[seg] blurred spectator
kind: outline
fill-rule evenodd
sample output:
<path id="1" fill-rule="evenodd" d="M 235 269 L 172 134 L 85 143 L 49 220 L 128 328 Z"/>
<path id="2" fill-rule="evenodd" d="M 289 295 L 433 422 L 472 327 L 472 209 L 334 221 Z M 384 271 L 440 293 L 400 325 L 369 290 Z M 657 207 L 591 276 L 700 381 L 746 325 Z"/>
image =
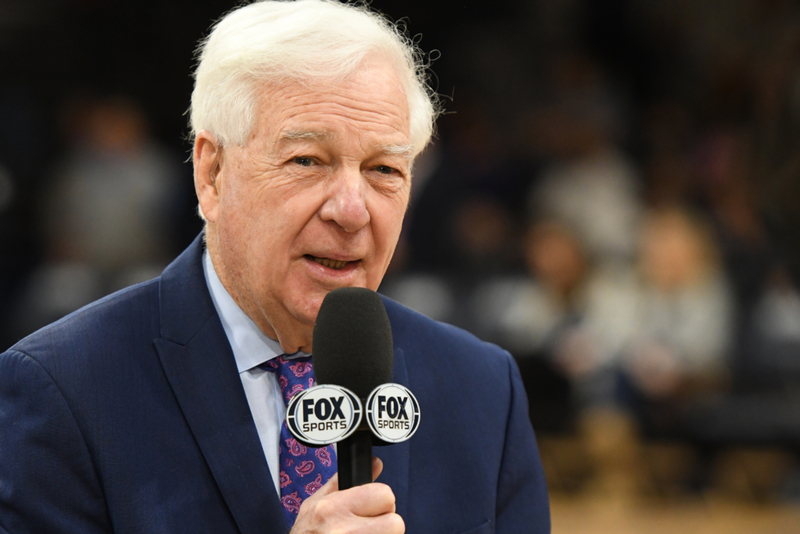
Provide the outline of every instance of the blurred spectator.
<path id="1" fill-rule="evenodd" d="M 682 424 L 680 411 L 701 392 L 718 392 L 725 388 L 729 370 L 728 351 L 732 343 L 734 307 L 725 276 L 719 263 L 717 247 L 710 229 L 694 216 L 679 208 L 665 208 L 649 213 L 643 226 L 639 263 L 641 282 L 635 311 L 636 323 L 635 332 L 626 349 L 622 364 L 632 395 L 628 400 L 649 431 L 675 433 Z"/>
<path id="2" fill-rule="evenodd" d="M 531 212 L 543 217 L 556 219 L 572 228 L 586 244 L 590 254 L 599 261 L 628 261 L 635 250 L 635 236 L 640 209 L 634 169 L 618 151 L 603 150 L 554 168 L 544 173 L 531 195 Z"/>
<path id="3" fill-rule="evenodd" d="M 753 173 L 753 150 L 752 139 L 742 129 L 729 127 L 712 130 L 700 139 L 695 164 L 695 173 L 698 197 L 714 223 L 719 240 L 724 267 L 729 274 L 743 321 L 747 319 L 774 265 L 775 255 L 759 207 L 759 196 Z"/>
<path id="4" fill-rule="evenodd" d="M 127 269 L 162 263 L 169 253 L 170 237 L 170 210 L 174 205 L 179 176 L 177 161 L 149 137 L 145 116 L 139 106 L 124 98 L 114 98 L 88 103 L 85 115 L 73 117 L 76 137 L 65 159 L 56 171 L 49 197 L 45 201 L 44 220 L 50 253 L 53 259 L 88 263 L 108 277 L 118 276 Z"/>
<path id="5" fill-rule="evenodd" d="M 528 271 L 528 276 L 497 277 L 490 279 L 477 290 L 473 302 L 475 313 L 482 318 L 476 329 L 482 334 L 506 347 L 518 356 L 545 354 L 556 359 L 559 365 L 576 373 L 597 367 L 611 361 L 629 335 L 632 317 L 624 312 L 633 308 L 630 300 L 631 276 L 624 270 L 595 270 L 584 251 L 584 247 L 567 228 L 552 222 L 541 222 L 531 226 L 525 241 L 525 258 Z M 567 333 L 577 329 L 591 333 L 595 340 L 590 353 L 561 353 Z"/>
<path id="6" fill-rule="evenodd" d="M 639 174 L 635 165 L 616 145 L 624 129 L 619 99 L 597 64 L 584 54 L 567 54 L 559 58 L 555 65 L 553 102 L 534 115 L 531 122 L 533 148 L 552 163 L 533 185 L 529 193 L 529 217 L 554 220 L 570 228 L 584 245 L 592 260 L 598 262 L 630 260 L 635 250 L 637 225 L 641 210 Z"/>
<path id="7" fill-rule="evenodd" d="M 84 101 L 68 116 L 69 149 L 53 176 L 48 192 L 41 198 L 41 218 L 46 244 L 46 262 L 32 274 L 22 302 L 17 332 L 24 334 L 114 290 L 156 275 L 163 269 L 171 250 L 174 226 L 172 219 L 179 191 L 179 160 L 170 155 L 149 137 L 146 120 L 142 111 L 134 102 L 122 97 Z"/>
<path id="8" fill-rule="evenodd" d="M 635 287 L 632 273 L 622 265 L 598 268 L 589 259 L 582 244 L 569 229 L 557 223 L 545 221 L 531 225 L 524 243 L 527 274 L 489 278 L 476 289 L 470 302 L 475 321 L 474 329 L 482 336 L 509 349 L 518 360 L 531 400 L 531 416 L 544 428 L 550 430 L 567 430 L 573 422 L 575 408 L 614 403 L 618 355 L 634 329 Z"/>

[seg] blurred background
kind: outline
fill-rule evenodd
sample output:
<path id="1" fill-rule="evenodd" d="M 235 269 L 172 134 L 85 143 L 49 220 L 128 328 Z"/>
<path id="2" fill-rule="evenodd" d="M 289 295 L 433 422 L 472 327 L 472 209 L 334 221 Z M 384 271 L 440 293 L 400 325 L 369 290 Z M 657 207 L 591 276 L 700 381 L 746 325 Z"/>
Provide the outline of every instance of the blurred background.
<path id="1" fill-rule="evenodd" d="M 800 514 L 800 109 L 800 6 L 789 0 L 515 0 L 503 2 L 374 0 L 372 7 L 401 22 L 431 56 L 432 82 L 445 107 L 434 143 L 417 161 L 411 204 L 398 250 L 381 291 L 432 317 L 458 325 L 508 349 L 519 360 L 552 496 L 554 532 L 796 532 Z M 4 348 L 41 326 L 111 291 L 155 275 L 198 234 L 186 115 L 192 88 L 193 49 L 214 20 L 235 5 L 231 0 L 0 0 L 0 311 L 0 343 Z"/>

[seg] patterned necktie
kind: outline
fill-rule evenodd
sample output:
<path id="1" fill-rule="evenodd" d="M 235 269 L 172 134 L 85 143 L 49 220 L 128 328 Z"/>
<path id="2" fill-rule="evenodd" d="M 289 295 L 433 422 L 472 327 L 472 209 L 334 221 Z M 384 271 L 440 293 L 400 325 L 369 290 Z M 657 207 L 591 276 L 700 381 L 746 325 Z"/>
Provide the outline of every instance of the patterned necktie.
<path id="1" fill-rule="evenodd" d="M 334 445 L 319 448 L 307 447 L 297 442 L 290 433 L 284 420 L 281 427 L 280 440 L 280 479 L 281 499 L 289 526 L 293 525 L 303 500 L 312 495 L 331 478 L 337 469 Z M 261 365 L 265 370 L 276 373 L 279 381 L 284 402 L 288 405 L 289 400 L 296 394 L 314 385 L 314 375 L 310 356 L 287 360 L 279 356 Z"/>

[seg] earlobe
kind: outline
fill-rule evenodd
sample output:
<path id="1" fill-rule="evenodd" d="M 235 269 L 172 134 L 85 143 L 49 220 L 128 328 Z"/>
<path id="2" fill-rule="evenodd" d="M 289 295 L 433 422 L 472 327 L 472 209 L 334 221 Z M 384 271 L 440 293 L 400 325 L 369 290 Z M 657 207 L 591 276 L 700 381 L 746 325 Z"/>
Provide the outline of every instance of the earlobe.
<path id="1" fill-rule="evenodd" d="M 193 152 L 194 174 L 194 183 L 201 213 L 208 222 L 216 222 L 219 200 L 219 180 L 222 163 L 222 148 L 211 133 L 204 130 L 197 133 Z"/>

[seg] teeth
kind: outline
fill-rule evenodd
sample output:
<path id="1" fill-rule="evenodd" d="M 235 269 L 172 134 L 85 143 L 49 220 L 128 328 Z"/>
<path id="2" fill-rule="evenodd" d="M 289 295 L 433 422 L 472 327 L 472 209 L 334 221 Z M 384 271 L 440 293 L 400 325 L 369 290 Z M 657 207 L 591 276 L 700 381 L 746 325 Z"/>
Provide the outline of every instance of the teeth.
<path id="1" fill-rule="evenodd" d="M 348 262 L 344 261 L 340 261 L 326 258 L 313 257 L 314 261 L 326 267 L 331 268 L 337 270 L 342 269 Z"/>

